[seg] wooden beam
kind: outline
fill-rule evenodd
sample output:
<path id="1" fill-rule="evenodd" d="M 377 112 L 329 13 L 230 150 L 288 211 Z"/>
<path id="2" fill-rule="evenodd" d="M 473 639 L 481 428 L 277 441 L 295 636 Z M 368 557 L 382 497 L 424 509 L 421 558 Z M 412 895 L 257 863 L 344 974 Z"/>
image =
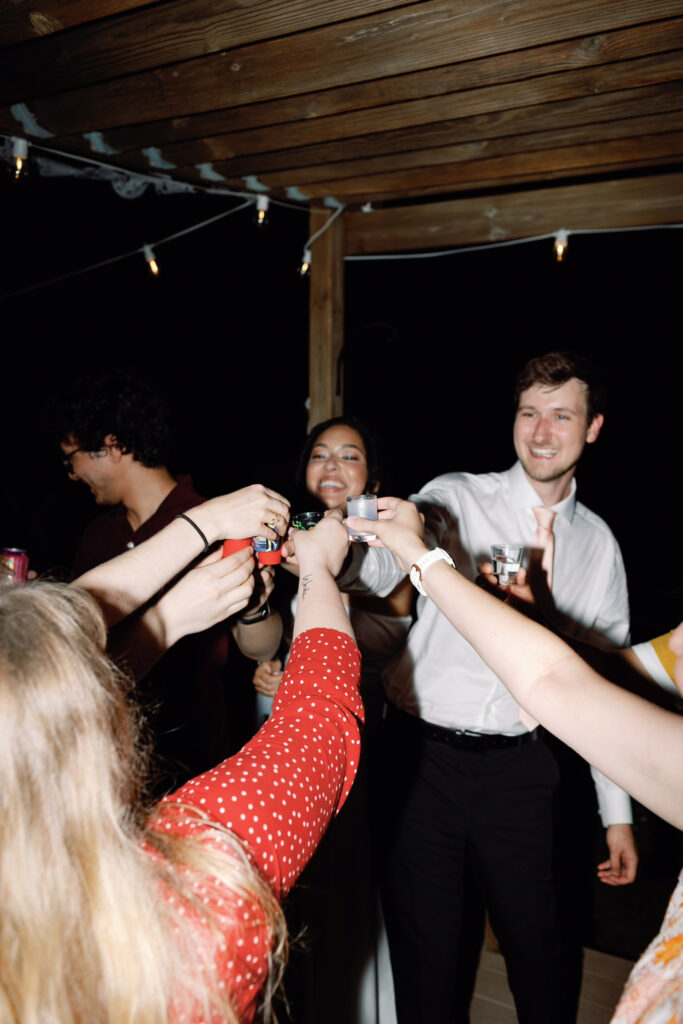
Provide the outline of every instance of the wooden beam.
<path id="1" fill-rule="evenodd" d="M 302 122 L 311 123 L 330 116 L 397 104 L 522 79 L 633 59 L 683 47 L 683 17 L 590 36 L 585 36 L 543 46 L 396 76 L 388 76 L 331 89 L 306 92 L 295 96 L 170 119 L 114 128 L 105 133 L 108 143 L 119 151 L 234 133 L 275 125 Z M 602 78 L 594 82 L 598 88 L 602 86 Z M 288 139 L 286 146 L 299 145 Z M 387 125 L 383 122 L 380 129 L 385 132 Z"/>
<path id="2" fill-rule="evenodd" d="M 497 115 L 479 115 L 413 132 L 397 133 L 386 133 L 390 137 L 373 136 L 376 142 L 373 155 L 356 157 L 354 143 L 327 144 L 325 151 L 331 159 L 320 160 L 322 147 L 282 152 L 227 162 L 216 167 L 232 178 L 248 173 L 258 174 L 261 183 L 271 188 L 339 177 L 350 177 L 448 162 L 459 147 L 471 147 L 470 157 L 507 151 L 540 148 L 556 144 L 566 144 L 628 135 L 650 134 L 659 131 L 683 129 L 683 84 L 682 80 L 642 89 L 624 90 L 606 95 L 502 111 Z M 664 118 L 665 128 L 653 127 Z"/>
<path id="3" fill-rule="evenodd" d="M 628 168 L 679 163 L 683 160 L 683 130 L 641 137 L 628 137 L 576 145 L 563 144 L 557 147 L 481 158 L 476 147 L 468 146 L 457 147 L 459 162 L 358 177 L 301 184 L 302 193 L 314 199 L 332 196 L 347 204 L 392 200 L 406 197 L 457 191 L 506 187 L 520 183 L 546 180 L 551 176 L 568 178 L 573 176 L 620 171 Z"/>
<path id="4" fill-rule="evenodd" d="M 571 230 L 592 230 L 676 223 L 683 223 L 683 172 L 672 173 L 533 190 L 375 210 L 370 213 L 349 211 L 344 214 L 344 251 L 346 255 L 369 253 L 405 252 L 463 246 L 552 233 L 561 227 Z"/>
<path id="5" fill-rule="evenodd" d="M 424 0 L 396 11 L 362 18 L 166 66 L 43 97 L 38 82 L 32 88 L 31 109 L 42 127 L 58 135 L 103 130 L 114 126 L 182 116 L 221 107 L 265 101 L 279 97 L 438 66 L 576 37 L 577 33 L 597 33 L 681 15 L 680 0 L 624 0 L 609 5 L 602 0 L 555 0 L 551 3 L 529 0 L 515 4 L 498 0 L 483 5 L 477 0 Z M 29 97 L 11 92 L 11 102 L 25 102 Z"/>
<path id="6" fill-rule="evenodd" d="M 309 429 L 318 423 L 343 412 L 343 312 L 344 308 L 343 227 L 343 214 L 331 224 L 312 245 L 312 257 L 310 273 L 309 372 Z M 321 211 L 311 211 L 311 237 L 328 222 L 332 214 Z"/>
<path id="7" fill-rule="evenodd" d="M 239 47 L 278 36 L 284 36 L 347 19 L 406 6 L 412 0 L 327 0 L 323 5 L 304 0 L 220 0 L 173 0 L 164 4 L 161 11 L 156 5 L 106 22 L 94 21 L 72 30 L 66 37 L 49 36 L 27 48 L 16 46 L 3 55 L 0 65 L 0 98 L 12 93 L 25 98 L 105 80 Z M 89 0 L 89 4 L 69 3 L 61 6 L 90 6 L 92 19 L 140 4 L 145 0 Z"/>
<path id="8" fill-rule="evenodd" d="M 0 6 L 0 38 L 4 47 L 27 40 L 33 40 L 98 19 L 107 17 L 142 6 L 149 6 L 149 0 L 41 0 L 38 10 L 34 5 L 17 4 L 4 2 Z"/>
<path id="9" fill-rule="evenodd" d="M 281 161 L 280 166 L 301 166 L 300 161 L 318 163 L 355 156 L 371 155 L 435 145 L 424 135 L 453 130 L 465 118 L 578 99 L 593 100 L 609 93 L 657 85 L 683 79 L 683 49 L 606 65 L 537 76 L 503 84 L 482 86 L 455 93 L 344 114 L 205 138 L 189 142 L 163 145 L 164 157 L 179 167 L 211 160 L 224 175 L 223 161 L 229 160 L 237 173 L 245 173 L 242 168 L 250 167 L 249 174 L 268 168 L 268 156 Z M 679 42 L 683 43 L 683 30 Z"/>

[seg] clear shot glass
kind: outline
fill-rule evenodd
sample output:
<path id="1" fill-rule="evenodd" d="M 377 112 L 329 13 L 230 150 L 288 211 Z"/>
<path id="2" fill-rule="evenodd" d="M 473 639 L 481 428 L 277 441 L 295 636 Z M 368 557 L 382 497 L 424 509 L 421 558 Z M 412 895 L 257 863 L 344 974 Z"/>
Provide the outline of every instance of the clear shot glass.
<path id="1" fill-rule="evenodd" d="M 373 520 L 377 520 L 378 516 L 377 509 L 377 496 L 374 494 L 362 494 L 360 495 L 347 497 L 347 512 L 348 516 L 355 516 Z M 357 531 L 349 527 L 348 530 L 351 541 L 368 541 L 376 539 L 376 534 Z"/>
<path id="2" fill-rule="evenodd" d="M 495 544 L 490 547 L 493 566 L 493 570 L 498 580 L 499 584 L 507 586 L 517 582 L 517 575 L 520 568 L 524 550 L 524 546 L 508 544 Z"/>

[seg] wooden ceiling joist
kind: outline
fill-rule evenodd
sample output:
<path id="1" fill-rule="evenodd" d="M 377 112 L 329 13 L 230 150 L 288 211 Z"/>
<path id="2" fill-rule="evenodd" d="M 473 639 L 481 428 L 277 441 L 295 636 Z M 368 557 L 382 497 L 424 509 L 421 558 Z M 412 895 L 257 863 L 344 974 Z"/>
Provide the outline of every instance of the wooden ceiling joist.
<path id="1" fill-rule="evenodd" d="M 287 126 L 282 133 L 283 148 L 301 145 L 298 130 L 310 131 L 315 122 L 333 116 L 338 119 L 334 122 L 326 121 L 327 132 L 321 131 L 317 137 L 349 138 L 374 130 L 388 131 L 394 124 L 386 118 L 396 117 L 398 126 L 427 123 L 437 117 L 431 110 L 435 97 L 567 71 L 607 65 L 683 48 L 683 17 L 591 36 L 585 36 L 544 46 L 397 76 L 383 76 L 339 88 L 305 92 L 301 95 L 154 122 L 147 122 L 108 130 L 108 142 L 120 152 L 146 145 L 169 145 L 175 142 L 199 140 L 266 127 Z M 342 121 L 341 115 L 354 114 L 380 107 L 383 114 L 374 127 L 359 118 Z M 618 88 L 616 81 L 593 77 L 589 84 L 595 97 L 607 88 Z M 411 101 L 424 101 L 424 109 L 416 119 L 405 118 L 405 110 L 418 112 L 416 107 L 400 108 Z M 232 149 L 225 155 L 231 158 L 237 155 Z"/>
<path id="2" fill-rule="evenodd" d="M 675 173 L 595 182 L 486 196 L 379 209 L 370 212 L 348 211 L 344 216 L 344 253 L 348 255 L 442 249 L 551 234 L 562 227 L 575 231 L 605 230 L 683 222 L 683 170 Z"/>
<path id="3" fill-rule="evenodd" d="M 225 184 L 309 201 L 330 199 L 350 205 L 396 202 L 425 195 L 453 195 L 624 174 L 647 168 L 663 171 L 681 162 L 683 125 L 683 0 L 501 0 L 452 2 L 448 0 L 333 0 L 321 5 L 302 0 L 167 0 L 145 4 L 130 0 L 47 0 L 36 13 L 3 10 L 0 19 L 9 43 L 0 49 L 0 131 L 49 137 L 51 148 L 84 156 L 95 150 L 116 166 L 133 171 L 157 170 L 190 184 Z"/>

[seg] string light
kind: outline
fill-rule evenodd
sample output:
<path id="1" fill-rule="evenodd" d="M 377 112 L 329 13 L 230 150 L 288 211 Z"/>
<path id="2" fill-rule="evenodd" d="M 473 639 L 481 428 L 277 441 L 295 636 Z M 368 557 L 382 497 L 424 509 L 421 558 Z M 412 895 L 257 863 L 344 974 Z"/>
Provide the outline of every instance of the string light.
<path id="1" fill-rule="evenodd" d="M 568 231 L 565 229 L 559 229 L 554 236 L 554 249 L 557 262 L 562 262 L 566 253 L 568 245 Z"/>
<path id="2" fill-rule="evenodd" d="M 158 277 L 160 272 L 158 264 L 156 260 L 154 252 L 151 246 L 146 243 L 143 247 L 143 253 L 149 268 L 153 276 Z"/>
<path id="3" fill-rule="evenodd" d="M 12 172 L 12 177 L 15 182 L 20 180 L 26 169 L 26 162 L 28 155 L 28 140 L 18 137 L 13 137 L 12 142 L 12 157 L 14 161 L 14 166 Z"/>
<path id="4" fill-rule="evenodd" d="M 259 195 L 256 201 L 256 223 L 257 227 L 262 227 L 268 224 L 268 212 L 270 201 L 267 196 Z"/>
<path id="5" fill-rule="evenodd" d="M 311 249 L 306 247 L 303 252 L 302 259 L 298 271 L 301 277 L 307 276 L 309 272 L 312 260 Z"/>

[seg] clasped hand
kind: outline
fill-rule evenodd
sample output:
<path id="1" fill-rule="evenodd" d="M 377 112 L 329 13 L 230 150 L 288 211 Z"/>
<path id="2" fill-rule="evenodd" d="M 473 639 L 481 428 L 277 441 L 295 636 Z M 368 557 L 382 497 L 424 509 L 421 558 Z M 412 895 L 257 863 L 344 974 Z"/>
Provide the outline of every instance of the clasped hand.
<path id="1" fill-rule="evenodd" d="M 314 563 L 328 570 L 332 576 L 336 576 L 340 571 L 349 546 L 349 536 L 340 510 L 334 509 L 328 511 L 320 522 L 310 530 L 304 531 L 296 529 L 290 530 L 288 542 L 300 567 Z"/>
<path id="2" fill-rule="evenodd" d="M 238 539 L 262 536 L 274 540 L 285 535 L 289 521 L 290 503 L 284 496 L 260 484 L 254 484 L 241 489 L 205 502 L 190 513 L 191 517 L 197 521 L 211 543 L 218 539 Z"/>

